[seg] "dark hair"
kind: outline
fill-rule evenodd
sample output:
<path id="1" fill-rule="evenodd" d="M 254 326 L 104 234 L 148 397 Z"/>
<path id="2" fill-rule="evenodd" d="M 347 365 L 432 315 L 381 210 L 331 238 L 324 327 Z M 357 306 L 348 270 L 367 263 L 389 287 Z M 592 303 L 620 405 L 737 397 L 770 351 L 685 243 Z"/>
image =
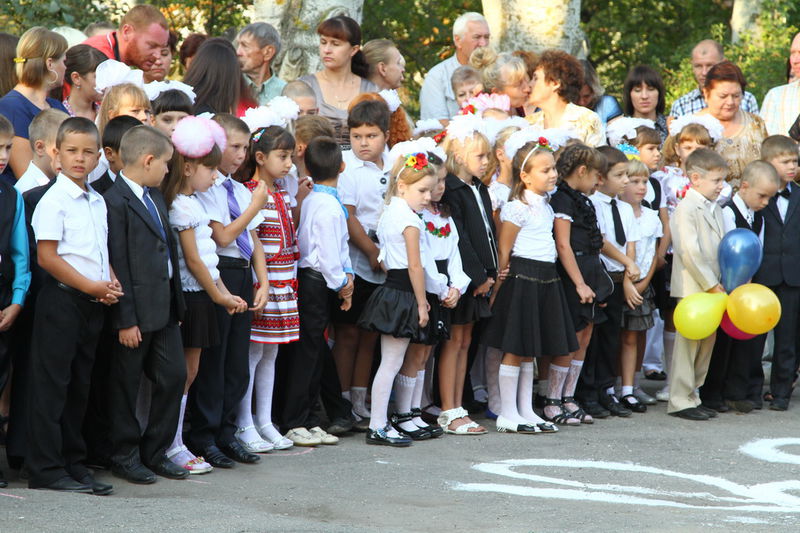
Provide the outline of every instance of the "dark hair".
<path id="1" fill-rule="evenodd" d="M 194 106 L 195 111 L 211 110 L 215 112 L 235 112 L 240 98 L 242 86 L 242 76 L 235 50 L 232 44 L 224 38 L 209 38 L 198 48 L 197 53 L 184 77 L 184 83 L 192 86 L 196 94 L 196 98 Z"/>
<path id="2" fill-rule="evenodd" d="M 169 34 L 168 38 L 167 45 L 173 57 L 177 50 L 177 45 L 179 38 L 177 33 L 172 30 L 169 30 Z"/>
<path id="3" fill-rule="evenodd" d="M 254 133 L 251 137 L 250 144 L 248 150 L 248 156 L 244 163 L 241 175 L 250 178 L 254 175 L 257 167 L 256 158 L 256 153 L 260 152 L 266 155 L 275 150 L 288 150 L 293 151 L 295 147 L 295 140 L 292 134 L 287 130 L 279 126 L 272 126 L 265 128 L 261 128 Z"/>
<path id="4" fill-rule="evenodd" d="M 365 100 L 360 102 L 351 108 L 348 115 L 347 124 L 349 129 L 357 128 L 364 125 L 371 126 L 376 126 L 383 132 L 388 132 L 391 114 L 387 105 L 383 101 L 369 100 Z"/>
<path id="5" fill-rule="evenodd" d="M 317 32 L 318 35 L 332 38 L 347 42 L 352 46 L 360 46 L 362 41 L 362 34 L 360 25 L 353 19 L 344 15 L 340 15 L 325 20 L 318 25 Z M 369 65 L 363 52 L 359 49 L 351 59 L 351 72 L 362 78 L 367 78 L 369 74 Z"/>
<path id="6" fill-rule="evenodd" d="M 578 143 L 566 147 L 556 162 L 556 168 L 560 181 L 566 179 L 582 166 L 596 170 L 602 174 L 605 174 L 607 170 L 607 162 L 605 157 L 598 149 Z"/>
<path id="7" fill-rule="evenodd" d="M 116 152 L 120 150 L 122 138 L 127 131 L 137 126 L 143 125 L 138 119 L 125 115 L 121 115 L 114 118 L 107 123 L 102 134 L 102 147 L 105 148 L 107 147 Z"/>
<path id="8" fill-rule="evenodd" d="M 206 155 L 200 158 L 194 159 L 183 156 L 176 148 L 174 151 L 169 166 L 169 171 L 160 188 L 169 208 L 177 195 L 184 186 L 186 182 L 186 177 L 184 174 L 184 167 L 187 162 L 212 168 L 216 168 L 221 162 L 222 153 L 218 145 L 214 144 L 211 151 Z"/>
<path id="9" fill-rule="evenodd" d="M 193 58 L 196 54 L 200 46 L 209 38 L 206 34 L 196 33 L 192 33 L 185 38 L 179 48 L 179 60 L 182 66 L 186 67 L 186 62 L 188 58 Z"/>
<path id="10" fill-rule="evenodd" d="M 530 141 L 518 149 L 512 161 L 512 189 L 509 195 L 509 200 L 520 200 L 525 204 L 529 203 L 525 199 L 524 192 L 526 188 L 525 184 L 522 180 L 521 175 L 522 171 L 528 172 L 535 156 L 536 151 L 553 155 L 552 150 L 540 148 L 538 141 Z M 522 167 L 523 163 L 525 163 L 525 168 Z"/>
<path id="11" fill-rule="evenodd" d="M 153 127 L 140 124 L 126 131 L 123 136 L 121 145 L 125 145 L 120 149 L 120 156 L 124 166 L 128 166 L 133 164 L 140 158 L 145 155 L 151 155 L 157 158 L 161 157 L 168 153 L 172 148 L 172 144 L 169 138 L 160 131 Z"/>
<path id="12" fill-rule="evenodd" d="M 74 134 L 83 134 L 92 135 L 96 138 L 98 148 L 100 148 L 100 135 L 94 122 L 84 117 L 70 117 L 63 122 L 59 128 L 56 138 L 56 148 L 60 148 L 62 143 L 67 135 Z"/>
<path id="13" fill-rule="evenodd" d="M 14 88 L 18 81 L 16 73 L 16 65 L 13 60 L 16 55 L 16 49 L 19 39 L 18 37 L 5 32 L 0 32 L 0 97 L 2 97 Z"/>
<path id="14" fill-rule="evenodd" d="M 191 101 L 187 95 L 181 91 L 176 89 L 170 89 L 159 94 L 155 99 L 151 101 L 151 109 L 153 116 L 168 112 L 183 112 L 187 114 L 192 114 L 192 105 Z"/>
<path id="15" fill-rule="evenodd" d="M 66 84 L 72 86 L 71 74 L 76 71 L 81 77 L 95 71 L 98 65 L 108 59 L 104 54 L 94 47 L 84 44 L 78 44 L 68 49 L 65 55 L 65 65 L 66 67 L 64 80 Z"/>
<path id="16" fill-rule="evenodd" d="M 248 135 L 250 135 L 250 130 L 247 124 L 241 119 L 230 113 L 218 113 L 211 119 L 216 122 L 221 126 L 222 126 L 228 136 L 234 131 Z"/>
<path id="17" fill-rule="evenodd" d="M 704 86 L 704 90 L 711 90 L 716 82 L 731 82 L 738 83 L 743 92 L 747 85 L 746 81 L 740 68 L 735 64 L 730 61 L 726 60 L 713 66 L 706 75 Z"/>
<path id="18" fill-rule="evenodd" d="M 544 51 L 539 57 L 536 67 L 536 69 L 543 68 L 546 81 L 558 82 L 560 85 L 556 92 L 564 100 L 571 103 L 575 103 L 579 100 L 580 91 L 584 82 L 584 75 L 583 66 L 577 58 L 561 50 L 550 49 Z"/>
<path id="19" fill-rule="evenodd" d="M 601 146 L 596 149 L 606 158 L 607 166 L 606 172 L 602 173 L 604 175 L 615 165 L 622 163 L 628 164 L 628 158 L 622 151 L 616 148 L 608 146 Z"/>
<path id="20" fill-rule="evenodd" d="M 340 171 L 342 160 L 342 154 L 341 149 L 337 141 L 330 137 L 317 137 L 308 143 L 304 156 L 304 161 L 307 169 L 311 177 L 316 181 L 326 181 L 337 177 Z"/>
<path id="21" fill-rule="evenodd" d="M 663 80 L 661 76 L 656 70 L 649 66 L 645 65 L 640 65 L 631 69 L 628 73 L 625 80 L 623 88 L 623 106 L 624 114 L 628 116 L 633 116 L 634 109 L 630 94 L 634 88 L 644 84 L 657 90 L 659 94 L 656 109 L 656 114 L 663 114 L 665 109 L 665 88 Z"/>
<path id="22" fill-rule="evenodd" d="M 637 134 L 635 138 L 630 141 L 631 145 L 637 148 L 637 149 L 645 145 L 650 144 L 661 146 L 662 142 L 660 135 L 657 130 L 646 126 L 638 126 L 636 129 Z"/>

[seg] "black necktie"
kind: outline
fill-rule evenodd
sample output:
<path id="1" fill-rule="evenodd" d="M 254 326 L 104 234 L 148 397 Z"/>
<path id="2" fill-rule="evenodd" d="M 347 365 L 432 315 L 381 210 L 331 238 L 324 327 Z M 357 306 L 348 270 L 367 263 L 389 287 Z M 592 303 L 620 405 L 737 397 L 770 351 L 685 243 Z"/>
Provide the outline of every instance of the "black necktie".
<path id="1" fill-rule="evenodd" d="M 791 193 L 791 192 L 788 186 L 782 190 L 778 192 L 778 196 L 779 195 L 786 199 L 790 199 Z"/>
<path id="2" fill-rule="evenodd" d="M 618 244 L 622 246 L 626 245 L 626 238 L 618 207 L 617 206 L 617 202 L 615 199 L 611 199 L 610 205 L 611 205 L 613 224 L 614 222 L 615 237 Z"/>

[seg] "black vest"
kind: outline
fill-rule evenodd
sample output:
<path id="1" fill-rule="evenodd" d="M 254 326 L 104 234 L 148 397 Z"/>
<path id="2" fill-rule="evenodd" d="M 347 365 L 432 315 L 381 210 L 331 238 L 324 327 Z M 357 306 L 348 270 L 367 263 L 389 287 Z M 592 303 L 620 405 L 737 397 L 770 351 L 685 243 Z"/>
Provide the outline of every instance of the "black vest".
<path id="1" fill-rule="evenodd" d="M 777 204 L 777 195 L 770 200 L 768 206 L 762 210 L 764 225 L 764 236 L 763 257 L 761 265 L 753 280 L 769 287 L 774 287 L 784 284 L 794 287 L 800 287 L 800 245 L 800 213 L 798 209 L 800 205 L 800 187 L 791 184 L 791 195 L 787 209 L 785 220 L 781 220 Z"/>
<path id="2" fill-rule="evenodd" d="M 653 189 L 654 193 L 654 197 L 651 203 L 644 200 L 642 201 L 642 205 L 651 209 L 658 212 L 660 204 L 662 193 L 662 189 L 661 184 L 657 178 L 649 178 L 649 182 Z"/>
<path id="3" fill-rule="evenodd" d="M 14 264 L 11 255 L 11 239 L 14 220 L 16 216 L 17 200 L 17 191 L 9 184 L 0 180 L 0 284 L 11 286 L 15 273 Z"/>
<path id="4" fill-rule="evenodd" d="M 746 219 L 731 198 L 724 206 L 730 208 L 734 214 L 736 227 L 739 228 L 748 229 L 752 231 L 757 235 L 759 235 L 763 226 L 763 215 L 759 212 L 754 212 L 754 219 L 752 228 Z"/>

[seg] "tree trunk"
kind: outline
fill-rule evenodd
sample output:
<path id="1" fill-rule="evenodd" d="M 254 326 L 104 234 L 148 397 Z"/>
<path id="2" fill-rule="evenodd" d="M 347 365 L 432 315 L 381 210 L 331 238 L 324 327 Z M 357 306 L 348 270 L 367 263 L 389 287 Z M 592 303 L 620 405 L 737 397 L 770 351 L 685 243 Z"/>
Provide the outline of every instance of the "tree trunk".
<path id="1" fill-rule="evenodd" d="M 584 57 L 588 54 L 585 36 L 580 27 L 580 0 L 482 0 L 483 12 L 489 23 L 492 36 L 492 42 L 499 51 L 527 50 L 539 52 L 545 49 L 554 48 L 560 49 L 579 57 Z"/>
<path id="2" fill-rule="evenodd" d="M 273 70 L 282 79 L 290 81 L 306 74 L 316 72 L 322 68 L 318 50 L 319 41 L 316 31 L 318 24 L 328 18 L 339 15 L 348 15 L 360 23 L 362 14 L 364 0 L 255 0 L 253 8 L 253 21 L 263 21 L 271 24 L 280 32 L 282 45 L 280 53 L 273 64 Z"/>
<path id="3" fill-rule="evenodd" d="M 759 38 L 759 31 L 758 18 L 761 8 L 762 0 L 735 0 L 733 7 L 731 19 L 732 42 L 737 43 L 743 34 L 750 33 L 754 38 Z"/>

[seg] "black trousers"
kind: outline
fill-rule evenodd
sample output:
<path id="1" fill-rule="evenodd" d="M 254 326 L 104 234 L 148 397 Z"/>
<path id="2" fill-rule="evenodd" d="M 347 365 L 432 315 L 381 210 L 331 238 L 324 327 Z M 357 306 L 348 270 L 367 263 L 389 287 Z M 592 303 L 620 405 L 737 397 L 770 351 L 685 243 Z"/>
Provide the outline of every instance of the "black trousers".
<path id="1" fill-rule="evenodd" d="M 86 448 L 81 429 L 89 394 L 89 386 L 96 347 L 103 322 L 103 306 L 61 289 L 54 282 L 43 287 L 37 298 L 34 326 L 35 332 L 29 366 L 28 411 L 27 421 L 28 443 L 26 462 L 29 469 L 29 488 L 36 488 L 50 484 L 68 475 L 79 479 L 89 472 L 82 463 L 85 458 Z"/>
<path id="2" fill-rule="evenodd" d="M 175 320 L 164 328 L 154 332 L 143 332 L 141 344 L 132 350 L 118 343 L 114 347 L 109 386 L 110 398 L 111 424 L 112 462 L 127 465 L 141 462 L 147 465 L 158 464 L 174 437 L 178 422 L 181 398 L 186 379 L 186 365 L 183 352 L 180 330 Z M 142 373 L 152 382 L 150 410 L 147 426 L 142 434 L 136 415 L 136 405 Z"/>
<path id="3" fill-rule="evenodd" d="M 316 366 L 309 390 L 309 394 L 313 404 L 316 404 L 315 398 L 318 394 L 329 421 L 339 418 L 351 419 L 352 403 L 346 399 L 342 397 L 342 391 L 337 369 L 330 349 L 325 342 L 322 348 L 321 356 Z M 309 417 L 303 427 L 312 428 L 322 424 L 317 414 L 321 410 L 315 407 L 310 410 Z"/>
<path id="4" fill-rule="evenodd" d="M 770 288 L 776 293 L 781 305 L 781 318 L 774 330 L 775 345 L 773 354 L 770 381 L 770 390 L 775 398 L 788 400 L 792 392 L 792 385 L 798 366 L 798 340 L 800 340 L 800 319 L 800 287 L 793 287 L 783 284 Z"/>
<path id="5" fill-rule="evenodd" d="M 113 450 L 110 437 L 112 412 L 110 408 L 109 395 L 109 386 L 111 378 L 111 367 L 114 347 L 117 343 L 117 332 L 113 330 L 111 323 L 111 309 L 104 306 L 104 321 L 97 347 L 92 372 L 87 409 L 82 429 L 87 448 L 87 458 L 91 464 L 108 464 Z"/>
<path id="6" fill-rule="evenodd" d="M 10 340 L 11 364 L 13 369 L 10 382 L 11 387 L 9 418 L 6 440 L 6 454 L 10 466 L 16 469 L 21 467 L 27 452 L 26 437 L 27 427 L 27 408 L 28 370 L 30 357 L 35 306 L 31 294 L 25 304 L 13 327 L 14 332 Z"/>
<path id="7" fill-rule="evenodd" d="M 198 373 L 189 393 L 187 411 L 191 427 L 187 439 L 190 446 L 199 451 L 211 445 L 226 446 L 234 442 L 236 427 L 235 419 L 238 406 L 249 385 L 249 343 L 253 313 L 247 312 L 231 315 L 221 306 L 216 306 L 216 311 L 220 342 L 218 346 L 204 349 L 200 359 Z M 251 305 L 253 293 L 253 281 L 251 268 L 219 268 L 221 279 L 230 293 L 239 296 Z"/>
<path id="8" fill-rule="evenodd" d="M 615 282 L 613 292 L 606 301 L 606 306 L 603 310 L 607 319 L 594 327 L 575 395 L 580 402 L 596 402 L 604 394 L 606 389 L 614 385 L 617 373 L 616 369 L 621 347 L 620 335 L 624 302 L 623 284 Z"/>
<path id="9" fill-rule="evenodd" d="M 707 375 L 704 383 L 699 390 L 701 401 L 705 404 L 718 405 L 727 400 L 741 400 L 750 399 L 751 377 L 757 364 L 760 368 L 761 357 L 766 335 L 759 336 L 748 340 L 737 340 L 732 338 L 719 327 Z"/>

